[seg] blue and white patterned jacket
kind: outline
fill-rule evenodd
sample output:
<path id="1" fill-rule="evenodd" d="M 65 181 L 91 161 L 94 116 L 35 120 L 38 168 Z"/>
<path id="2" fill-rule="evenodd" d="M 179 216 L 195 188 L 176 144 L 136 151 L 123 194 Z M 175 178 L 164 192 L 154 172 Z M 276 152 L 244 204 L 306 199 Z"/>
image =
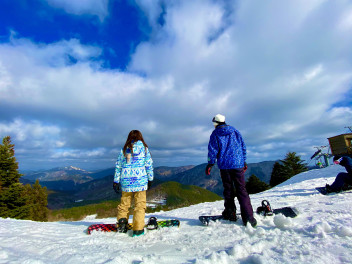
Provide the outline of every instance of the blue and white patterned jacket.
<path id="1" fill-rule="evenodd" d="M 114 178 L 114 182 L 120 183 L 122 192 L 135 192 L 147 190 L 148 186 L 148 181 L 153 181 L 154 176 L 153 171 L 153 162 L 148 148 L 145 148 L 141 141 L 138 141 L 133 144 L 133 154 L 129 160 L 124 155 L 122 149 L 119 155 L 116 162 L 116 166 Z M 130 149 L 127 149 L 126 152 L 131 153 Z"/>
<path id="2" fill-rule="evenodd" d="M 223 125 L 218 125 L 214 131 L 212 132 L 208 146 L 208 164 L 213 164 L 217 161 L 219 169 L 236 169 L 243 168 L 246 161 L 246 147 L 240 132 L 231 126 L 225 124 Z"/>

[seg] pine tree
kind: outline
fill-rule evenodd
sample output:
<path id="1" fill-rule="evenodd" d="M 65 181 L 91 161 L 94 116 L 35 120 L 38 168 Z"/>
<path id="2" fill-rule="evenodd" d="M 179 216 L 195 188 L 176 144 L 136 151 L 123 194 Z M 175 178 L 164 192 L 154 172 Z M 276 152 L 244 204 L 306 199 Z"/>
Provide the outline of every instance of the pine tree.
<path id="1" fill-rule="evenodd" d="M 14 156 L 15 151 L 14 150 L 14 144 L 11 144 L 11 139 L 8 135 L 7 137 L 3 138 L 3 143 L 0 147 L 0 184 L 3 188 L 7 188 L 14 183 L 19 183 L 19 180 L 22 175 L 17 171 L 18 169 L 18 162 L 17 164 L 16 159 Z"/>
<path id="2" fill-rule="evenodd" d="M 285 159 L 282 161 L 283 163 L 284 170 L 285 174 L 289 176 L 290 179 L 293 176 L 308 170 L 307 166 L 304 163 L 304 162 L 299 155 L 298 157 L 295 152 L 288 152 L 286 155 Z"/>
<path id="3" fill-rule="evenodd" d="M 47 197 L 46 188 L 42 188 L 37 181 L 33 186 L 33 188 L 29 185 L 25 187 L 21 184 L 19 180 L 22 175 L 18 171 L 18 164 L 15 157 L 14 144 L 11 144 L 11 138 L 8 136 L 3 139 L 3 143 L 0 147 L 0 217 L 7 217 L 19 219 L 29 219 L 41 221 L 46 221 L 48 212 L 47 205 Z"/>
<path id="4" fill-rule="evenodd" d="M 288 152 L 286 155 L 284 160 L 275 163 L 273 169 L 271 176 L 270 184 L 271 186 L 275 186 L 289 179 L 293 176 L 308 170 L 307 166 L 305 165 L 303 160 L 301 160 L 300 156 L 297 156 L 295 152 Z"/>
<path id="5" fill-rule="evenodd" d="M 23 194 L 24 189 L 22 185 L 19 181 L 19 179 L 22 175 L 18 171 L 18 164 L 14 155 L 14 146 L 11 142 L 11 138 L 8 136 L 3 139 L 3 143 L 0 147 L 0 183 L 1 187 L 0 194 L 0 217 L 9 217 L 13 218 L 24 219 L 28 217 L 29 213 L 28 207 L 26 202 L 26 198 Z"/>
<path id="6" fill-rule="evenodd" d="M 271 175 L 270 184 L 272 187 L 277 185 L 287 180 L 288 178 L 284 175 L 283 170 L 283 164 L 282 166 L 279 162 L 275 162 Z"/>
<path id="7" fill-rule="evenodd" d="M 253 173 L 249 178 L 246 184 L 246 189 L 249 194 L 253 194 L 257 193 L 262 192 L 269 189 L 270 187 L 269 185 L 262 181 L 256 176 Z"/>
<path id="8" fill-rule="evenodd" d="M 30 206 L 30 219 L 36 221 L 47 221 L 48 219 L 47 197 L 47 191 L 46 187 L 41 187 L 40 183 L 39 185 L 39 180 L 36 180 L 35 184 L 33 184 L 33 186 L 28 188 L 26 184 L 26 188 L 29 192 L 29 197 L 30 197 L 28 205 Z"/>

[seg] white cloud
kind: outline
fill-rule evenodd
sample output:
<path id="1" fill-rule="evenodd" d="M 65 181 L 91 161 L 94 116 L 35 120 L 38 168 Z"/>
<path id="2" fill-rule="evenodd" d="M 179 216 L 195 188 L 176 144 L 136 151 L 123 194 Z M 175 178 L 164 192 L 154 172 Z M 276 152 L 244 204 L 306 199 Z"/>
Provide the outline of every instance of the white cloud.
<path id="1" fill-rule="evenodd" d="M 101 21 L 108 15 L 108 6 L 109 0 L 42 0 L 47 2 L 50 6 L 52 6 L 56 8 L 60 8 L 64 9 L 67 13 L 77 15 L 82 15 L 86 14 L 91 15 L 95 15 L 99 17 Z"/>
<path id="2" fill-rule="evenodd" d="M 18 118 L 10 122 L 0 122 L 0 134 L 1 138 L 7 136 L 11 136 L 12 140 L 16 143 L 16 147 L 20 149 L 34 149 L 47 152 L 54 148 L 58 145 L 64 146 L 65 142 L 60 137 L 61 130 L 58 126 L 50 124 L 45 124 L 37 120 L 33 120 L 28 122 Z"/>
<path id="3" fill-rule="evenodd" d="M 62 158 L 67 159 L 73 158 L 75 159 L 98 158 L 104 156 L 104 155 L 106 151 L 104 148 L 99 148 L 97 149 L 96 149 L 85 151 L 75 149 L 65 150 L 60 150 L 54 153 L 51 157 L 51 158 L 58 159 Z"/>
<path id="4" fill-rule="evenodd" d="M 187 164 L 206 159 L 206 148 L 212 128 L 211 120 L 214 114 L 225 113 L 228 123 L 238 128 L 243 135 L 249 151 L 249 161 L 283 158 L 287 151 L 311 154 L 314 146 L 326 144 L 326 138 L 345 131 L 344 127 L 352 123 L 351 102 L 346 103 L 346 96 L 351 93 L 352 75 L 352 34 L 346 34 L 352 4 L 347 1 L 267 1 L 262 3 L 257 1 L 138 1 L 136 2 L 147 15 L 153 30 L 150 40 L 140 44 L 132 57 L 127 71 L 104 69 L 99 62 L 102 51 L 99 47 L 83 45 L 78 39 L 65 40 L 50 44 L 38 44 L 29 40 L 12 38 L 11 42 L 0 44 L 0 104 L 17 110 L 6 113 L 6 120 L 13 120 L 22 115 L 25 120 L 38 120 L 44 111 L 46 118 L 60 130 L 59 135 L 54 133 L 50 145 L 53 150 L 62 149 L 54 157 L 80 158 L 79 152 L 88 159 L 89 155 L 107 160 L 122 146 L 130 129 L 140 129 L 154 153 L 153 157 L 162 162 L 186 161 Z M 163 11 L 164 23 L 156 23 Z M 143 78 L 135 72 L 144 73 Z"/>
<path id="5" fill-rule="evenodd" d="M 27 107 L 57 111 L 70 116 L 81 116 L 104 109 L 104 111 L 115 111 L 124 107 L 130 98 L 141 92 L 148 90 L 150 85 L 140 77 L 117 71 L 107 71 L 100 69 L 99 62 L 92 62 L 88 59 L 96 59 L 100 53 L 100 49 L 95 47 L 82 45 L 77 39 L 50 44 L 36 44 L 28 40 L 20 39 L 7 44 L 0 45 L 0 73 L 2 81 L 0 83 L 0 100 Z M 73 56 L 77 61 L 73 63 L 68 59 Z"/>
<path id="6" fill-rule="evenodd" d="M 309 124 L 326 121 L 332 106 L 341 101 L 351 89 L 352 77 L 351 51 L 352 37 L 337 30 L 343 21 L 347 26 L 349 19 L 350 2 L 343 1 L 334 4 L 328 1 L 318 0 L 316 1 L 271 1 L 260 4 L 256 1 L 233 1 L 229 9 L 225 9 L 224 2 L 203 1 L 201 5 L 198 1 L 166 4 L 165 24 L 161 27 L 153 40 L 141 44 L 132 58 L 129 69 L 144 72 L 151 78 L 161 78 L 161 76 L 172 76 L 179 95 L 185 94 L 192 95 L 198 87 L 198 103 L 194 104 L 194 109 L 204 113 L 203 117 L 220 112 L 226 114 L 230 123 L 240 128 L 250 144 L 256 143 L 265 144 L 284 139 L 288 145 L 303 133 L 306 137 L 311 128 L 312 138 L 317 138 L 322 135 Z M 343 130 L 342 123 L 349 122 L 349 113 L 345 111 L 330 128 L 330 133 Z M 217 32 L 216 37 L 212 39 L 213 32 Z"/>

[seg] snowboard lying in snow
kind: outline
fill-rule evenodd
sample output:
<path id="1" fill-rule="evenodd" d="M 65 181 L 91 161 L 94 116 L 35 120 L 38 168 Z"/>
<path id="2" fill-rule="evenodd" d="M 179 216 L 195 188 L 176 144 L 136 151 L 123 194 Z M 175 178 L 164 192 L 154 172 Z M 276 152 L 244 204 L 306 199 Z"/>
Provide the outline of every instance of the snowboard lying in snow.
<path id="1" fill-rule="evenodd" d="M 116 224 L 92 224 L 94 225 L 90 225 L 87 230 L 87 234 L 91 234 L 93 231 L 110 232 L 117 232 L 117 229 Z M 166 227 L 170 227 L 177 226 L 177 228 L 180 224 L 180 221 L 176 219 L 171 219 L 173 220 L 163 220 L 157 221 L 157 228 L 154 228 L 150 229 L 147 225 L 145 226 L 148 230 L 152 230 Z M 133 224 L 129 223 L 127 226 L 128 231 L 133 229 Z"/>
<path id="2" fill-rule="evenodd" d="M 297 216 L 297 214 L 292 207 L 284 207 L 282 208 L 274 209 L 272 210 L 272 214 L 265 214 L 265 216 L 277 215 L 278 214 L 283 214 L 284 216 L 293 218 Z M 215 215 L 211 216 L 199 216 L 199 220 L 205 225 L 210 225 L 208 224 L 212 221 L 224 220 L 223 216 L 221 215 Z M 236 214 L 239 215 L 241 214 Z"/>
<path id="3" fill-rule="evenodd" d="M 327 191 L 326 187 L 316 187 L 315 189 L 319 191 L 321 194 L 326 195 L 332 195 L 340 193 L 348 192 L 352 192 L 352 186 L 349 185 L 348 188 L 346 188 L 339 192 L 327 192 Z"/>

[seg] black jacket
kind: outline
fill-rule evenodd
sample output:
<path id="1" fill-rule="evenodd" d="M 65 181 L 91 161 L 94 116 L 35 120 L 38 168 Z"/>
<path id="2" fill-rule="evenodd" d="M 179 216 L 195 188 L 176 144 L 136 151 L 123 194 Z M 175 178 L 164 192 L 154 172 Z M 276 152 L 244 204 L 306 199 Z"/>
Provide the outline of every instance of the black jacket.
<path id="1" fill-rule="evenodd" d="M 348 156 L 343 156 L 342 159 L 339 164 L 342 166 L 344 166 L 349 174 L 352 176 L 352 158 Z"/>

